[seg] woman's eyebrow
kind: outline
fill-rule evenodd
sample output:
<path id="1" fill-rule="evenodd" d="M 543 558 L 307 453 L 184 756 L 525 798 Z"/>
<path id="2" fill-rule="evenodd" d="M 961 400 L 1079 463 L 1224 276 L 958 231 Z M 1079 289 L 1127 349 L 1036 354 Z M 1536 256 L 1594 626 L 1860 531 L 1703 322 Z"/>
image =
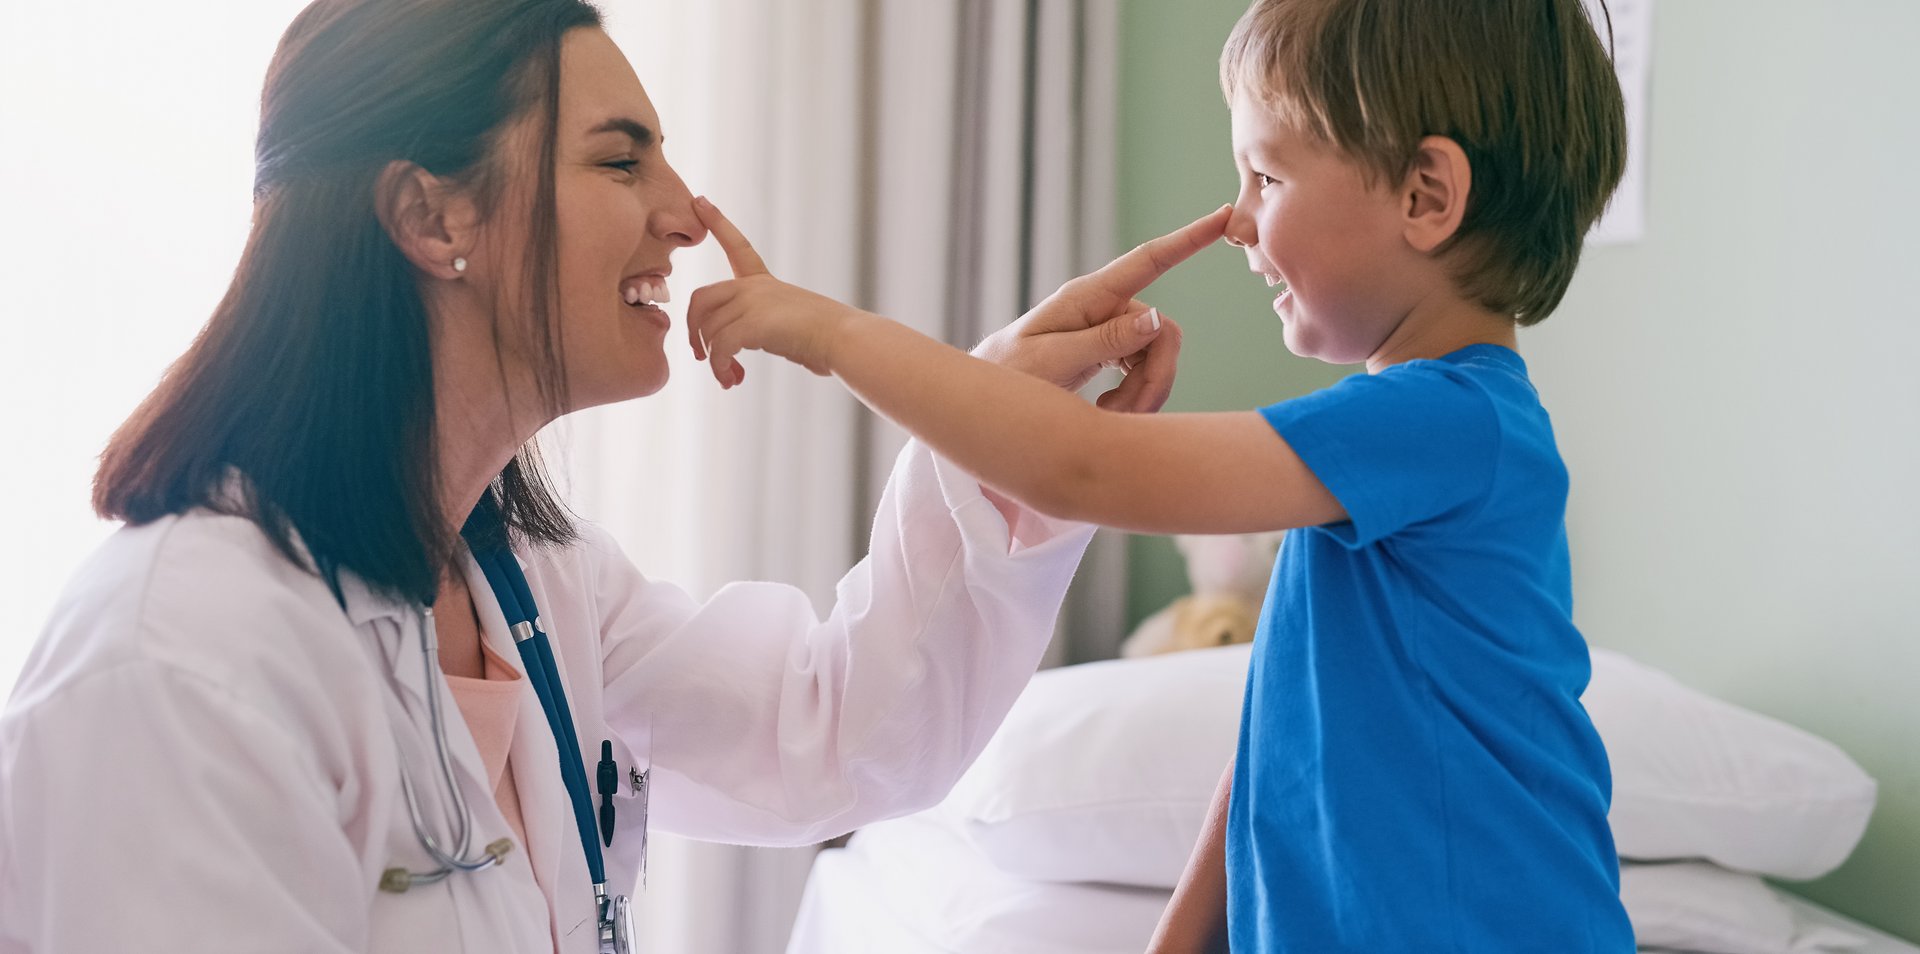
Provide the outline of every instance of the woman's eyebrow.
<path id="1" fill-rule="evenodd" d="M 645 148 L 661 140 L 665 137 L 657 137 L 653 130 L 644 124 L 626 117 L 616 117 L 607 120 L 589 130 L 587 135 L 594 135 L 607 132 L 623 133 L 632 139 L 636 147 Z"/>

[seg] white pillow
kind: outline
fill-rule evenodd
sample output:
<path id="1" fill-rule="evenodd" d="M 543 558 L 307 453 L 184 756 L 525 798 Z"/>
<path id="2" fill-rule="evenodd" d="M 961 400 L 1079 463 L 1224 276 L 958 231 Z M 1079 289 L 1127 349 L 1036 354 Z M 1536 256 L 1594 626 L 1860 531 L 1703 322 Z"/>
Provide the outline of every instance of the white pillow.
<path id="1" fill-rule="evenodd" d="M 940 807 L 1003 870 L 1020 877 L 1054 881 L 1091 881 L 1165 888 L 1175 885 L 1196 840 L 1207 804 L 1235 747 L 1250 645 L 1072 666 L 1038 673 L 976 763 Z M 1874 801 L 1874 783 L 1830 742 L 1687 688 L 1664 674 L 1598 648 L 1586 702 L 1610 754 L 1614 779 L 1612 826 L 1621 854 L 1642 859 L 1703 858 L 1754 872 L 1788 878 L 1814 878 L 1842 862 L 1861 835 Z"/>
<path id="2" fill-rule="evenodd" d="M 1679 950 L 1709 954 L 1805 954 L 1843 950 L 1864 945 L 1865 939 L 1833 927 L 1798 925 L 1790 908 L 1758 876 L 1728 871 L 1704 862 L 1676 862 L 1653 864 L 1622 864 L 1621 895 L 1640 947 Z"/>
<path id="3" fill-rule="evenodd" d="M 1234 751 L 1251 644 L 1132 659 L 1102 661 L 1044 671 L 1035 676 L 979 759 L 936 811 L 946 813 L 1000 869 L 1019 877 L 1043 881 L 1092 882 L 1172 888 L 1192 851 L 1213 792 Z"/>
<path id="4" fill-rule="evenodd" d="M 1702 858 L 1729 868 L 1789 879 L 1813 879 L 1833 870 L 1848 856 L 1863 834 L 1875 802 L 1876 783 L 1838 747 L 1805 731 L 1688 688 L 1666 674 L 1614 652 L 1593 649 L 1593 678 L 1583 702 L 1607 746 L 1613 773 L 1612 827 L 1620 856 L 1644 860 Z"/>

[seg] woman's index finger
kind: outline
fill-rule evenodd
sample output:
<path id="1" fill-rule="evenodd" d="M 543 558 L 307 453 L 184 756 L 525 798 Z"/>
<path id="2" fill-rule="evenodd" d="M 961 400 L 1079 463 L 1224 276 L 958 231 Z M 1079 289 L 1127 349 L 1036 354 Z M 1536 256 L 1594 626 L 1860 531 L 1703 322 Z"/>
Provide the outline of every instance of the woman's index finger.
<path id="1" fill-rule="evenodd" d="M 1147 241 L 1117 258 L 1093 274 L 1104 290 L 1120 298 L 1131 298 L 1181 262 L 1217 241 L 1224 236 L 1231 209 L 1229 204 L 1175 231 Z"/>
<path id="2" fill-rule="evenodd" d="M 709 200 L 702 196 L 694 200 L 694 208 L 697 216 L 724 251 L 736 278 L 769 273 L 767 267 L 751 244 L 733 223 Z"/>

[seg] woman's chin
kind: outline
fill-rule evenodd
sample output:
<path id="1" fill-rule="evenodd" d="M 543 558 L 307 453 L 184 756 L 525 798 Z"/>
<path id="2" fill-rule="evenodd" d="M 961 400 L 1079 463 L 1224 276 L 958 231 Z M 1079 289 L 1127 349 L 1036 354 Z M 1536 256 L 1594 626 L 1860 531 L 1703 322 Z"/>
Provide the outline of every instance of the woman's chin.
<path id="1" fill-rule="evenodd" d="M 658 364 L 648 367 L 644 373 L 636 376 L 630 383 L 631 392 L 626 399 L 631 399 L 651 396 L 662 390 L 670 379 L 670 367 L 664 359 L 664 355 L 659 355 Z"/>
<path id="2" fill-rule="evenodd" d="M 571 410 L 582 410 L 593 407 L 624 402 L 657 394 L 667 383 L 671 372 L 662 354 L 655 353 L 650 361 L 634 362 L 611 373 L 572 377 L 568 383 Z"/>

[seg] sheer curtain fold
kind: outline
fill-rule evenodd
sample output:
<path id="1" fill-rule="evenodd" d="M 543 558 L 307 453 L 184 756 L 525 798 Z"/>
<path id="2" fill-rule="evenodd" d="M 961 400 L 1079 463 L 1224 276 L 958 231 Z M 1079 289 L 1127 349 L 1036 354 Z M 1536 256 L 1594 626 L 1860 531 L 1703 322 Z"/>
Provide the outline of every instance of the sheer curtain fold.
<path id="1" fill-rule="evenodd" d="M 666 153 L 696 193 L 708 194 L 742 227 L 780 277 L 892 317 L 964 348 L 1007 323 L 1066 279 L 1107 260 L 1112 232 L 1113 58 L 1117 14 L 1100 0 L 605 0 L 610 33 L 628 54 L 661 117 Z M 609 527 L 644 571 L 704 596 L 731 579 L 775 579 L 800 585 L 824 613 L 838 577 L 863 553 L 878 494 L 904 434 L 863 409 L 839 387 L 765 356 L 746 355 L 747 386 L 723 393 L 687 350 L 678 321 L 668 343 L 675 381 L 653 398 L 582 414 L 552 435 L 568 454 L 578 509 Z M 783 951 L 812 852 L 704 845 L 657 837 L 650 886 L 638 903 L 647 949 L 694 954 L 768 954 Z M 1110 654 L 1125 606 L 1119 541 L 1097 539 L 1069 605 L 1054 660 Z M 718 251 L 704 247 L 678 254 L 672 285 L 677 302 L 728 272 Z"/>

